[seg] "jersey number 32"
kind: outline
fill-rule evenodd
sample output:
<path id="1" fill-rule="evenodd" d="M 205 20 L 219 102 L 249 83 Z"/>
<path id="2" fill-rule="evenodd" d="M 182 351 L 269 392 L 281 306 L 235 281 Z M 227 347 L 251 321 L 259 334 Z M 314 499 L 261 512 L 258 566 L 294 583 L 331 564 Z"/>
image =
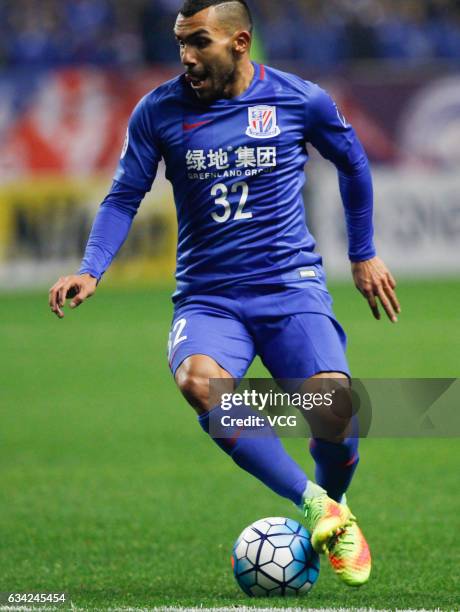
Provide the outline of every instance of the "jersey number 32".
<path id="1" fill-rule="evenodd" d="M 216 206 L 222 207 L 222 210 L 214 211 L 211 216 L 216 223 L 226 223 L 232 216 L 232 209 L 231 204 L 228 199 L 229 191 L 225 184 L 220 183 L 213 186 L 211 193 L 212 197 L 216 199 L 214 202 Z M 245 182 L 238 182 L 233 184 L 230 191 L 233 194 L 238 194 L 241 190 L 239 204 L 233 218 L 235 220 L 240 220 L 251 219 L 253 216 L 252 212 L 244 210 L 249 196 L 249 185 Z"/>

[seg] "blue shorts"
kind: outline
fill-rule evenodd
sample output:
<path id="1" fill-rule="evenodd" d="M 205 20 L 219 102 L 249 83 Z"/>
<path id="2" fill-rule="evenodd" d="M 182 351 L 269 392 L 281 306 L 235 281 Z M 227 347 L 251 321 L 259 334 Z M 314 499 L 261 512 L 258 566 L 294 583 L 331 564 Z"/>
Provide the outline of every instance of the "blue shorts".
<path id="1" fill-rule="evenodd" d="M 350 376 L 346 355 L 346 335 L 336 319 L 332 310 L 332 300 L 328 292 L 310 286 L 259 286 L 217 295 L 197 295 L 180 300 L 176 306 L 168 346 L 170 368 L 174 374 L 185 359 L 195 354 L 208 355 L 236 379 L 244 376 L 255 357 L 259 355 L 273 378 L 308 378 L 320 372 L 341 372 Z"/>

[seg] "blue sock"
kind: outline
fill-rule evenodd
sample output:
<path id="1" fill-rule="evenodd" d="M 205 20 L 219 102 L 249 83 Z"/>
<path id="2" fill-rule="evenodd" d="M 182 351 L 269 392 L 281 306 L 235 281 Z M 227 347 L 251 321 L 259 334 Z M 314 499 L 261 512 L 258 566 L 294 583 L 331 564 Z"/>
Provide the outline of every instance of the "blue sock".
<path id="1" fill-rule="evenodd" d="M 295 461 L 288 455 L 277 436 L 268 423 L 261 427 L 224 427 L 220 429 L 221 418 L 225 416 L 233 418 L 245 418 L 249 416 L 257 416 L 255 412 L 244 406 L 240 407 L 233 406 L 230 411 L 223 411 L 220 405 L 209 412 L 199 417 L 199 422 L 204 431 L 209 434 L 211 429 L 212 437 L 218 446 L 232 458 L 237 465 L 257 478 L 278 494 L 293 501 L 297 506 L 302 503 L 308 480 L 305 474 Z M 219 437 L 218 433 L 219 429 L 228 437 Z"/>
<path id="2" fill-rule="evenodd" d="M 358 451 L 359 437 L 346 438 L 343 443 L 332 443 L 316 438 L 311 440 L 310 445 L 310 452 L 316 463 L 315 475 L 317 484 L 324 488 L 331 498 L 339 502 L 349 486 L 359 462 L 359 455 Z"/>

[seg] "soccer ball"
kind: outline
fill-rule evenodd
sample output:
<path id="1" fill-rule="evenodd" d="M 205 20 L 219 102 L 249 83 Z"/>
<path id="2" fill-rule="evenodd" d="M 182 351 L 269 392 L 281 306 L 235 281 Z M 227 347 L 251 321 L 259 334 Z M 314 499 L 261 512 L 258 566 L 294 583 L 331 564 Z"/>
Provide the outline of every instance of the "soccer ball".
<path id="1" fill-rule="evenodd" d="M 232 563 L 235 577 L 239 585 L 247 595 L 259 597 L 298 595 L 308 593 L 318 578 L 319 572 L 319 557 L 312 547 L 308 531 L 296 521 L 282 517 L 272 517 L 259 520 L 245 529 L 238 538 L 233 548 Z"/>

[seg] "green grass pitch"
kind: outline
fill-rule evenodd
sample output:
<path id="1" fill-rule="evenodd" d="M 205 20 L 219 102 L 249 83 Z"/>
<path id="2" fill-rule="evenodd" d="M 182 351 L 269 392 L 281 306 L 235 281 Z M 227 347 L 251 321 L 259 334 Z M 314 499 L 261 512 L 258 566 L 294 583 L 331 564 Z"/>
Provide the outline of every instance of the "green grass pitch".
<path id="1" fill-rule="evenodd" d="M 240 592 L 232 576 L 230 561 L 231 546 L 243 527 L 263 516 L 284 515 L 298 518 L 294 508 L 235 467 L 200 430 L 194 416 L 176 390 L 168 370 L 165 352 L 171 314 L 168 290 L 135 289 L 128 292 L 101 286 L 96 297 L 60 322 L 49 314 L 46 293 L 0 294 L 1 462 L 0 591 L 67 591 L 76 607 L 91 609 L 167 606 L 301 606 L 317 608 L 458 608 L 459 567 L 458 474 L 460 447 L 458 439 L 366 440 L 362 442 L 362 460 L 350 497 L 373 550 L 374 568 L 370 583 L 358 591 L 342 586 L 324 561 L 318 583 L 305 600 L 250 600 Z M 364 301 L 350 284 L 332 286 L 337 316 L 349 334 L 349 358 L 356 377 L 458 377 L 460 360 L 459 282 L 425 282 L 401 283 L 402 316 L 398 325 L 373 320 Z M 303 440 L 290 440 L 288 446 L 297 460 L 312 474 L 312 463 Z M 250 373 L 262 375 L 262 367 L 256 363 Z"/>

